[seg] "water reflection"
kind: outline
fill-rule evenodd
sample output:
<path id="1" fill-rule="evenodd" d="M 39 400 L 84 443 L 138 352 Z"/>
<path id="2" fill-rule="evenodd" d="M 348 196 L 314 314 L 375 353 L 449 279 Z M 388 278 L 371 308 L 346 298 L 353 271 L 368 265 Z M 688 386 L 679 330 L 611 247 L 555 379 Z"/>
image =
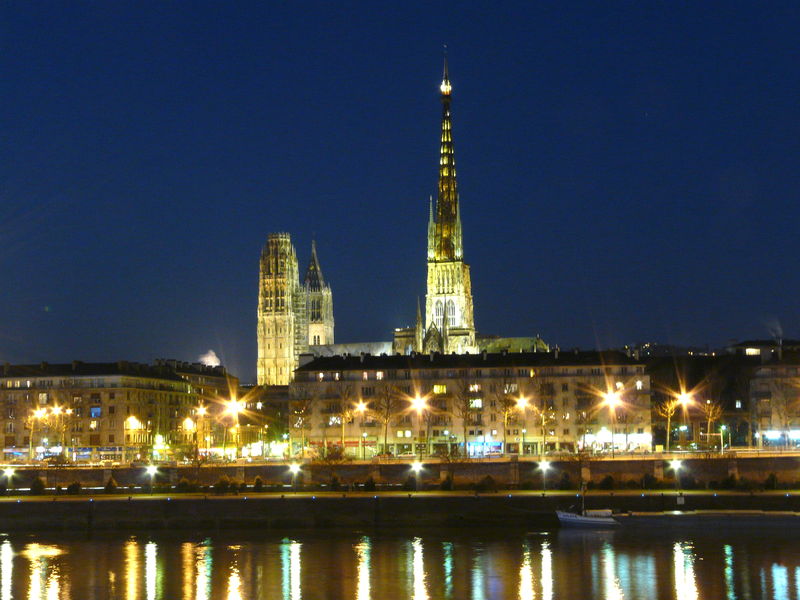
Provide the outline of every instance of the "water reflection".
<path id="1" fill-rule="evenodd" d="M 107 600 L 233 600 L 327 598 L 354 600 L 405 598 L 417 600 L 511 598 L 522 600 L 550 600 L 566 598 L 701 600 L 760 598 L 800 600 L 800 552 L 788 535 L 727 535 L 711 539 L 692 534 L 618 532 L 613 534 L 563 532 L 556 535 L 504 536 L 490 532 L 471 534 L 438 533 L 406 537 L 397 534 L 316 536 L 309 533 L 290 540 L 255 536 L 248 540 L 215 537 L 203 540 L 180 538 L 63 541 L 55 544 L 10 538 L 0 541 L 0 600 Z"/>
<path id="2" fill-rule="evenodd" d="M 370 542 L 369 538 L 365 536 L 361 540 L 355 547 L 357 558 L 357 600 L 370 600 L 371 597 L 370 592 Z"/>
<path id="3" fill-rule="evenodd" d="M 692 545 L 689 543 L 676 542 L 673 547 L 675 592 L 677 598 L 683 600 L 695 600 L 699 597 L 695 579 L 694 562 L 695 558 Z"/>

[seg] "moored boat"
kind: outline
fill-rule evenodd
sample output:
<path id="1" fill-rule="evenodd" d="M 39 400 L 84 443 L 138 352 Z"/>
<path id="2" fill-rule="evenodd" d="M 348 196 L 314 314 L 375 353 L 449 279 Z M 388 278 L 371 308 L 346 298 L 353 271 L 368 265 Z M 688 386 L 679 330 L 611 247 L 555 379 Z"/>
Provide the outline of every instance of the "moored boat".
<path id="1" fill-rule="evenodd" d="M 563 527 L 607 528 L 619 526 L 619 522 L 613 518 L 611 509 L 604 509 L 600 510 L 584 510 L 581 514 L 562 511 L 555 511 L 560 524 Z"/>

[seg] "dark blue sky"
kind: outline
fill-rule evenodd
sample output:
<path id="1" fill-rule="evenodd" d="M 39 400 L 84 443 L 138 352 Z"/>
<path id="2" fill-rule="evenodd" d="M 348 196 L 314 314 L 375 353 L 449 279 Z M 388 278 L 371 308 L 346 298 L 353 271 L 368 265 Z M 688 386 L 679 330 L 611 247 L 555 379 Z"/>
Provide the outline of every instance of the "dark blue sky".
<path id="1" fill-rule="evenodd" d="M 528 3 L 465 9 L 457 4 L 345 3 L 4 2 L 0 15 L 0 361 L 144 360 L 162 356 L 193 360 L 211 347 L 246 381 L 254 377 L 258 256 L 269 231 L 290 231 L 305 268 L 315 234 L 323 271 L 333 285 L 337 342 L 389 339 L 392 328 L 413 322 L 416 296 L 424 294 L 427 197 L 435 191 L 440 109 L 441 44 L 448 43 L 454 90 L 453 117 L 466 257 L 472 268 L 476 326 L 486 333 L 541 336 L 564 347 L 595 347 L 642 341 L 720 345 L 732 338 L 766 335 L 768 322 L 779 321 L 786 336 L 800 336 L 800 276 L 797 269 L 800 174 L 800 10 L 797 3 Z"/>

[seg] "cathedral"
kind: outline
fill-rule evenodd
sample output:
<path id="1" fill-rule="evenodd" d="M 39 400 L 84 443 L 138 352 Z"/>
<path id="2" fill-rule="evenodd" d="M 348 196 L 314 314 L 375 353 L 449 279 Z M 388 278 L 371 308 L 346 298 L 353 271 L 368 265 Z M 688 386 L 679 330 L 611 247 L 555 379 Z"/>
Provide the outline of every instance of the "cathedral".
<path id="1" fill-rule="evenodd" d="M 309 346 L 329 345 L 334 343 L 334 325 L 332 295 L 331 287 L 325 282 L 316 252 L 316 244 L 312 240 L 311 257 L 302 285 L 299 278 L 299 269 L 297 255 L 288 233 L 272 233 L 261 253 L 257 320 L 258 353 L 257 372 L 258 385 L 287 385 L 292 379 L 301 354 L 309 352 Z"/>
<path id="2" fill-rule="evenodd" d="M 442 109 L 438 187 L 435 210 L 431 198 L 429 206 L 427 241 L 427 287 L 424 322 L 418 306 L 417 322 L 414 327 L 395 330 L 393 346 L 395 352 L 407 353 L 411 351 L 428 353 L 434 352 L 463 354 L 477 352 L 469 267 L 463 260 L 463 249 L 461 219 L 457 185 L 451 114 L 451 96 L 452 88 L 445 59 L 443 79 L 440 86 Z"/>
<path id="3" fill-rule="evenodd" d="M 442 109 L 437 197 L 429 200 L 427 232 L 427 276 L 424 317 L 418 300 L 415 326 L 395 329 L 392 341 L 345 344 L 335 344 L 332 294 L 330 286 L 324 282 L 314 243 L 304 283 L 300 283 L 297 257 L 288 233 L 271 233 L 261 255 L 258 313 L 258 356 L 257 375 L 259 385 L 287 385 L 292 379 L 302 354 L 326 355 L 367 354 L 454 353 L 548 351 L 548 345 L 538 336 L 506 338 L 478 334 L 475 329 L 469 265 L 464 260 L 461 215 L 457 184 L 451 113 L 452 87 L 445 58 L 443 78 L 440 87 Z"/>

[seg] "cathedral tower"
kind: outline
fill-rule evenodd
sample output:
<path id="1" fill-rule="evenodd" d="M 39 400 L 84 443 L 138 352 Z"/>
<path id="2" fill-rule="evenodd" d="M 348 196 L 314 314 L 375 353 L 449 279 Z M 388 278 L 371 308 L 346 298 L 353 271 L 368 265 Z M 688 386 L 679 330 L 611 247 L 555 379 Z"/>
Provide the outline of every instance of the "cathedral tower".
<path id="1" fill-rule="evenodd" d="M 462 232 L 452 132 L 451 111 L 451 98 L 452 88 L 449 78 L 447 60 L 445 56 L 443 80 L 440 87 L 442 107 L 442 115 L 438 188 L 435 209 L 431 198 L 429 207 L 427 258 L 427 289 L 425 311 L 423 351 L 434 351 L 463 353 L 477 351 L 473 313 L 473 305 L 469 267 L 463 260 Z"/>
<path id="2" fill-rule="evenodd" d="M 288 233 L 274 233 L 269 235 L 261 254 L 260 264 L 259 297 L 257 314 L 258 322 L 257 328 L 258 342 L 257 380 L 259 385 L 286 385 L 292 380 L 294 370 L 298 367 L 299 354 L 308 351 L 309 331 L 305 288 L 300 285 L 297 256 Z"/>
<path id="3" fill-rule="evenodd" d="M 330 286 L 325 282 L 316 252 L 316 243 L 312 241 L 311 257 L 305 277 L 305 288 L 307 296 L 308 323 L 308 344 L 314 346 L 334 344 L 334 320 L 333 315 L 332 292 Z"/>

